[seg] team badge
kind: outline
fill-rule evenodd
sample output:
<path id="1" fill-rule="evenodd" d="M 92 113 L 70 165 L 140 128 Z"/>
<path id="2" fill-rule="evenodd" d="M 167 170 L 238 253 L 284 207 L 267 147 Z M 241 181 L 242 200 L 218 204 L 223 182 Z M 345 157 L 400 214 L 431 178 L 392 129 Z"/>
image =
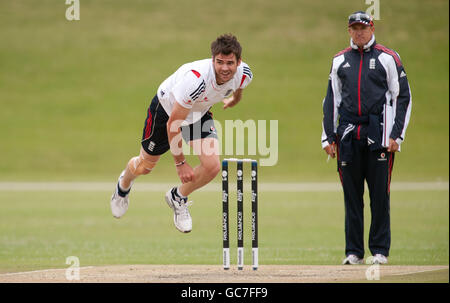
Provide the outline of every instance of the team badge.
<path id="1" fill-rule="evenodd" d="M 369 69 L 375 69 L 375 64 L 376 60 L 373 58 L 371 58 L 369 62 Z"/>

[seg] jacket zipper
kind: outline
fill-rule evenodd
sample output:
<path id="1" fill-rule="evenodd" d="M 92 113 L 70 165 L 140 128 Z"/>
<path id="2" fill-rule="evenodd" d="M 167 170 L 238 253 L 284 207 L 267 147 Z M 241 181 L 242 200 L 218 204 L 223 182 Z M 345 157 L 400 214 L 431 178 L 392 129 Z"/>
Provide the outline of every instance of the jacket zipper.
<path id="1" fill-rule="evenodd" d="M 363 50 L 361 49 L 359 49 L 360 55 L 359 73 L 358 80 L 358 115 L 361 116 L 361 77 L 363 58 Z M 361 125 L 358 125 L 357 130 L 357 140 L 360 140 L 360 131 Z"/>

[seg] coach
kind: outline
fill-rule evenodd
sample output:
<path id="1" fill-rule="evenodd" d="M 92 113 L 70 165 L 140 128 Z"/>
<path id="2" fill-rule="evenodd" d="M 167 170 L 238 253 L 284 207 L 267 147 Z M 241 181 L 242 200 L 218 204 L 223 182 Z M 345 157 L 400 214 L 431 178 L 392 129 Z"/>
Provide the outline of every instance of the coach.
<path id="1" fill-rule="evenodd" d="M 322 147 L 329 156 L 333 158 L 337 155 L 337 166 L 344 193 L 345 207 L 345 258 L 342 264 L 362 264 L 364 256 L 364 180 L 367 181 L 370 197 L 371 221 L 369 236 L 369 249 L 373 256 L 372 264 L 386 264 L 391 242 L 390 219 L 390 184 L 395 152 L 400 151 L 400 145 L 404 140 L 411 113 L 411 94 L 406 74 L 399 56 L 395 51 L 375 42 L 373 18 L 361 10 L 349 16 L 348 23 L 348 30 L 350 37 L 350 46 L 334 56 L 329 77 L 327 93 L 323 103 L 323 118 Z"/>

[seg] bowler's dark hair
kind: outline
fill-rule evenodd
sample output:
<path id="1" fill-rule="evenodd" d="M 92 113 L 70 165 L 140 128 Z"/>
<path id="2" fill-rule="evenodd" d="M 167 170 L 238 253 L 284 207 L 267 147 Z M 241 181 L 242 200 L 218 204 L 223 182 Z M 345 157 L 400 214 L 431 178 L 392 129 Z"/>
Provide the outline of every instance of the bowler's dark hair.
<path id="1" fill-rule="evenodd" d="M 212 42 L 211 47 L 211 52 L 213 57 L 220 54 L 228 55 L 232 53 L 234 53 L 238 62 L 241 58 L 241 55 L 242 49 L 240 44 L 235 36 L 231 34 L 226 34 L 219 36 L 216 40 Z"/>

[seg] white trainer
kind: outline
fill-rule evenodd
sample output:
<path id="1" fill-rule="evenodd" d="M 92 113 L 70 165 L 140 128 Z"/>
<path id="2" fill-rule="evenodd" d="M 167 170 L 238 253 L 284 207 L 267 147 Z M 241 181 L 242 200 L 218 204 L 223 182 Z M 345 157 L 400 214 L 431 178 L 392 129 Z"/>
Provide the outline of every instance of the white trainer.
<path id="1" fill-rule="evenodd" d="M 372 259 L 372 264 L 387 264 L 388 262 L 388 261 L 387 257 L 381 254 L 375 254 Z"/>
<path id="2" fill-rule="evenodd" d="M 362 258 L 360 258 L 353 254 L 350 254 L 343 260 L 342 264 L 344 265 L 348 264 L 352 265 L 356 265 L 363 264 L 364 262 Z"/>
<path id="3" fill-rule="evenodd" d="M 187 199 L 182 199 L 173 193 L 178 189 L 175 187 L 166 192 L 165 199 L 167 203 L 172 209 L 174 212 L 174 223 L 176 228 L 180 231 L 184 233 L 189 233 L 192 229 L 192 219 L 189 212 L 188 208 L 191 204 L 191 202 L 187 202 Z"/>
<path id="4" fill-rule="evenodd" d="M 118 182 L 116 185 L 115 190 L 111 198 L 111 203 L 110 201 L 111 209 L 112 213 L 115 218 L 119 218 L 121 217 L 127 212 L 129 204 L 129 194 L 130 190 L 126 193 L 125 197 L 120 196 L 118 191 L 118 187 L 121 179 L 122 179 L 125 172 L 124 170 L 119 177 Z"/>

